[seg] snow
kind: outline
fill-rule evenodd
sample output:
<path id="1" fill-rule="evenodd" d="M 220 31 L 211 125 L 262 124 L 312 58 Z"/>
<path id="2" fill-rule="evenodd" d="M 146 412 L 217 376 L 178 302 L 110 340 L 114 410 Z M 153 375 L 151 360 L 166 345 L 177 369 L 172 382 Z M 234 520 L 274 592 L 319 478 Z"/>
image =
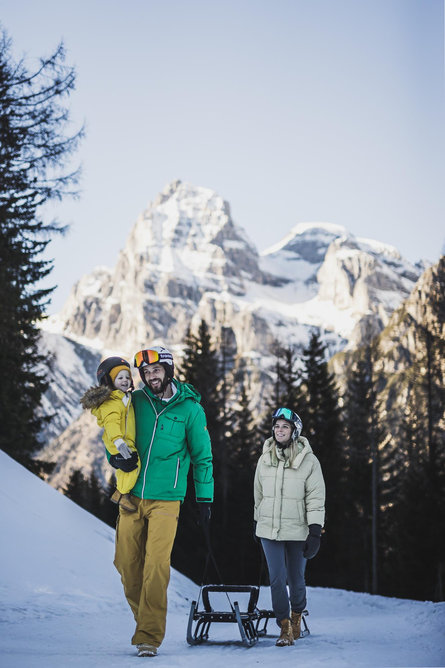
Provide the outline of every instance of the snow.
<path id="1" fill-rule="evenodd" d="M 357 237 L 357 242 L 363 247 L 367 248 L 372 252 L 399 260 L 401 260 L 401 256 L 398 250 L 392 245 L 372 239 L 363 237 Z"/>
<path id="2" fill-rule="evenodd" d="M 217 300 L 231 302 L 240 312 L 255 312 L 263 317 L 268 323 L 269 327 L 273 327 L 277 323 L 285 322 L 288 335 L 294 330 L 301 328 L 301 334 L 292 340 L 297 340 L 305 344 L 308 337 L 308 328 L 317 327 L 323 330 L 336 332 L 340 337 L 348 337 L 353 329 L 356 321 L 355 315 L 351 308 L 340 308 L 331 301 L 322 299 L 318 296 L 313 296 L 313 290 L 303 284 L 291 283 L 280 287 L 262 286 L 246 280 L 245 295 L 240 297 L 225 297 L 221 294 L 208 292 L 208 296 Z"/>
<path id="3" fill-rule="evenodd" d="M 278 253 L 270 254 L 260 258 L 260 266 L 263 271 L 287 280 L 297 282 L 303 287 L 306 281 L 315 280 L 316 272 L 318 265 L 314 267 L 314 264 L 302 259 L 293 252 L 282 250 Z M 314 285 L 312 289 L 315 290 L 319 287 Z"/>
<path id="4" fill-rule="evenodd" d="M 275 244 L 262 251 L 260 255 L 264 256 L 278 252 L 283 248 L 297 236 L 302 235 L 309 237 L 308 233 L 313 234 L 316 238 L 326 233 L 326 239 L 333 237 L 347 236 L 348 233 L 345 227 L 336 224 L 324 222 L 302 222 L 296 224 L 285 237 Z"/>
<path id="5" fill-rule="evenodd" d="M 132 617 L 123 595 L 119 576 L 113 567 L 114 531 L 23 468 L 1 451 L 0 462 L 2 473 L 1 499 L 0 590 L 2 603 L 0 615 L 0 665 L 4 668 L 58 668 L 62 665 L 86 668 L 126 668 L 134 665 L 135 649 L 130 643 L 133 627 Z M 166 637 L 156 660 L 156 665 L 171 668 L 183 666 L 225 668 L 229 662 L 236 667 L 297 664 L 306 668 L 321 666 L 445 666 L 445 604 L 394 599 L 331 589 L 308 588 L 311 635 L 298 641 L 293 648 L 275 648 L 276 628 L 273 621 L 269 622 L 269 634 L 250 649 L 240 644 L 237 628 L 234 624 L 212 624 L 209 643 L 189 648 L 185 638 L 190 601 L 198 596 L 198 587 L 176 571 L 172 571 L 169 593 L 169 608 Z M 262 588 L 260 607 L 270 607 L 268 588 Z"/>

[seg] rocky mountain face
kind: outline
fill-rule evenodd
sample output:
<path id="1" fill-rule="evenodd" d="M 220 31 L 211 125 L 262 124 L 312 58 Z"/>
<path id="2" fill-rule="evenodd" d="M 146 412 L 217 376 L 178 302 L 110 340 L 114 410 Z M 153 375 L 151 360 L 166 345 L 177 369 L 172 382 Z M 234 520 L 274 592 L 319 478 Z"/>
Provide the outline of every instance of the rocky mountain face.
<path id="1" fill-rule="evenodd" d="M 77 282 L 61 313 L 52 320 L 52 329 L 74 340 L 92 345 L 101 351 L 118 351 L 129 356 L 136 350 L 157 339 L 174 348 L 180 346 L 187 328 L 196 326 L 202 318 L 208 322 L 217 341 L 223 326 L 231 328 L 237 353 L 243 355 L 267 348 L 277 339 L 290 344 L 300 344 L 313 326 L 324 331 L 334 350 L 357 343 L 362 328 L 372 322 L 377 331 L 385 326 L 392 312 L 409 294 L 424 267 L 411 265 L 393 248 L 367 240 L 356 239 L 342 227 L 326 224 L 300 224 L 280 243 L 260 255 L 241 228 L 233 223 L 228 204 L 213 191 L 177 182 L 169 185 L 137 220 L 114 268 L 100 267 Z"/>
<path id="2" fill-rule="evenodd" d="M 62 336 L 49 332 L 43 331 L 41 335 L 40 350 L 48 361 L 49 373 L 51 380 L 49 387 L 43 398 L 41 408 L 42 414 L 52 418 L 41 435 L 42 444 L 47 444 L 55 437 L 62 433 L 79 415 L 81 411 L 79 399 L 87 387 L 95 381 L 96 370 L 101 358 L 100 352 Z"/>
<path id="3" fill-rule="evenodd" d="M 424 420 L 428 410 L 432 410 L 431 423 L 433 429 L 445 434 L 445 255 L 437 263 L 425 271 L 413 288 L 408 298 L 394 311 L 387 324 L 374 341 L 376 345 L 373 362 L 373 376 L 379 414 L 379 421 L 384 439 L 396 441 L 406 417 L 412 412 L 416 413 L 418 421 Z M 359 349 L 336 354 L 330 362 L 338 379 L 345 379 L 349 369 L 353 368 Z M 363 343 L 370 343 L 371 336 L 363 337 Z"/>
<path id="4" fill-rule="evenodd" d="M 340 226 L 323 223 L 297 224 L 283 240 L 260 255 L 241 227 L 233 222 L 228 203 L 211 190 L 175 181 L 166 188 L 136 221 L 114 267 L 99 267 L 76 283 L 62 311 L 44 326 L 53 336 L 44 340 L 49 349 L 55 350 L 54 374 L 61 377 L 53 386 L 44 409 L 59 413 L 45 439 L 61 434 L 46 450 L 47 458 L 54 459 L 55 453 L 71 467 L 80 443 L 98 443 L 98 431 L 85 415 L 73 424 L 81 410 L 78 402 L 81 391 L 94 382 L 94 371 L 100 356 L 119 354 L 131 359 L 135 351 L 150 344 L 162 343 L 172 349 L 180 363 L 182 343 L 187 329 L 196 330 L 201 320 L 206 320 L 216 345 L 220 340 L 223 328 L 237 357 L 243 360 L 251 378 L 251 394 L 261 404 L 261 383 L 274 364 L 272 346 L 278 342 L 287 346 L 305 346 L 312 328 L 320 329 L 331 354 L 357 346 L 364 332 L 380 332 L 388 323 L 393 312 L 410 294 L 424 267 L 410 264 L 393 248 L 374 241 L 356 238 Z M 74 384 L 62 377 L 71 375 L 65 364 L 74 355 L 81 371 Z M 68 474 L 66 470 L 60 474 L 60 481 Z M 62 350 L 70 350 L 68 357 Z"/>

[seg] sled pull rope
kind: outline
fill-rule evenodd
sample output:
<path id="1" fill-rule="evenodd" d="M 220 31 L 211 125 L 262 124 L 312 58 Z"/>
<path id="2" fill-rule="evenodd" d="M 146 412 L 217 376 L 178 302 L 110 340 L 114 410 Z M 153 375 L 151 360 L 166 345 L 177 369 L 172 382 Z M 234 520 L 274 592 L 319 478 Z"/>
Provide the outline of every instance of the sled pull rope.
<path id="1" fill-rule="evenodd" d="M 212 548 L 210 539 L 209 526 L 207 525 L 203 531 L 206 540 L 207 550 L 206 560 L 200 588 L 197 603 L 198 607 L 204 583 L 205 577 L 207 573 L 209 561 L 211 559 L 215 568 L 217 575 L 222 585 L 223 581 Z M 235 613 L 235 609 L 227 592 L 225 592 L 226 596 L 232 612 Z"/>

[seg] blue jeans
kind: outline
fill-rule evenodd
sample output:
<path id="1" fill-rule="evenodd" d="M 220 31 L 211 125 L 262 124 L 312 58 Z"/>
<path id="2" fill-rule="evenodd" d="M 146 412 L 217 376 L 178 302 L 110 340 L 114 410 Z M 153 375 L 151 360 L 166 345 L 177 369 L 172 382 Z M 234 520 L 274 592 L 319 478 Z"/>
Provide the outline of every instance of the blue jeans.
<path id="1" fill-rule="evenodd" d="M 272 605 L 278 625 L 284 619 L 290 619 L 290 610 L 297 612 L 303 611 L 306 606 L 306 588 L 304 575 L 306 564 L 306 560 L 303 556 L 304 541 L 279 541 L 261 538 L 262 545 L 267 561 L 271 590 Z M 287 584 L 290 588 L 288 593 Z"/>

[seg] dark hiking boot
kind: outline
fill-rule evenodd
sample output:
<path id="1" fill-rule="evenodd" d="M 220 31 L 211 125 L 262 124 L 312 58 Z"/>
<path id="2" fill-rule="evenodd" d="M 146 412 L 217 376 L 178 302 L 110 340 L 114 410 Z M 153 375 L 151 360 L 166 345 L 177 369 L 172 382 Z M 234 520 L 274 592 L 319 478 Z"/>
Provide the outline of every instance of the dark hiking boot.
<path id="1" fill-rule="evenodd" d="M 117 489 L 110 498 L 112 502 L 117 504 L 124 509 L 129 512 L 136 512 L 137 508 L 132 502 L 129 494 L 121 494 Z"/>
<path id="2" fill-rule="evenodd" d="M 276 646 L 289 646 L 294 644 L 294 641 L 292 629 L 292 625 L 290 619 L 285 619 L 280 622 L 281 629 L 281 633 L 279 637 L 276 642 Z"/>
<path id="3" fill-rule="evenodd" d="M 300 638 L 301 632 L 301 619 L 302 615 L 301 612 L 297 612 L 293 611 L 291 613 L 291 623 L 294 641 Z"/>

